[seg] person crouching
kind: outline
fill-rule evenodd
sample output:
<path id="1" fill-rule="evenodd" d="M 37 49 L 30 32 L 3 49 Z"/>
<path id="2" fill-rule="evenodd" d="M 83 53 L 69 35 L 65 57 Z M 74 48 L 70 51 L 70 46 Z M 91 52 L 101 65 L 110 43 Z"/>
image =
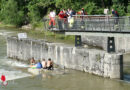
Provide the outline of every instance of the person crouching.
<path id="1" fill-rule="evenodd" d="M 52 63 L 51 58 L 49 58 L 47 62 L 47 69 L 49 70 L 53 70 L 53 61 Z"/>
<path id="2" fill-rule="evenodd" d="M 43 69 L 47 69 L 47 63 L 44 58 L 41 63 L 42 63 L 42 65 Z"/>
<path id="3" fill-rule="evenodd" d="M 42 65 L 39 59 L 37 63 L 36 62 L 36 67 L 37 69 L 41 69 L 42 67 Z"/>

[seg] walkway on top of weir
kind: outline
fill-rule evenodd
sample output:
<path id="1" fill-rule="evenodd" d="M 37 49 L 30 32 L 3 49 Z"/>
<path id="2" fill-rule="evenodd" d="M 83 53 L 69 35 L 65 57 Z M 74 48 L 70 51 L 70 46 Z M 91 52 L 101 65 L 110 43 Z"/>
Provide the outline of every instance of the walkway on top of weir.
<path id="1" fill-rule="evenodd" d="M 118 37 L 130 37 L 130 17 L 126 16 L 120 17 L 116 18 L 118 17 L 112 17 L 108 15 L 74 15 L 72 18 L 68 19 L 67 18 L 61 19 L 55 18 L 55 25 L 52 23 L 54 22 L 49 19 L 45 19 L 45 18 L 43 19 L 44 25 L 46 30 L 48 30 L 56 32 L 62 32 L 66 34 L 64 35 L 79 35 L 83 36 L 81 35 L 96 36 L 101 36 Z M 50 27 L 49 24 L 49 23 L 51 23 Z"/>

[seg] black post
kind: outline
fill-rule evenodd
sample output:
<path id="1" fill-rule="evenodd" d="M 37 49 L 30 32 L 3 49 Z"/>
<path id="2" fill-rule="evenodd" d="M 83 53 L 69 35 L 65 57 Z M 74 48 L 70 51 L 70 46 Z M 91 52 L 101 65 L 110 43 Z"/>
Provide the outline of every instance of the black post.
<path id="1" fill-rule="evenodd" d="M 120 55 L 120 79 L 123 80 L 124 79 L 123 68 L 123 55 Z"/>
<path id="2" fill-rule="evenodd" d="M 108 37 L 107 44 L 107 50 L 110 54 L 110 52 L 115 52 L 115 42 L 114 37 Z"/>
<path id="3" fill-rule="evenodd" d="M 75 46 L 78 47 L 76 46 L 81 46 L 82 45 L 81 36 L 79 35 L 75 35 Z"/>

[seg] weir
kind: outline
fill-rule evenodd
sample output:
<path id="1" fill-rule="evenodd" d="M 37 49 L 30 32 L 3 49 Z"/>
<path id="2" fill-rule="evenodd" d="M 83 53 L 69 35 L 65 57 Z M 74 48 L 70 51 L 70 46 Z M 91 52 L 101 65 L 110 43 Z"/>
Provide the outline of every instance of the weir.
<path id="1" fill-rule="evenodd" d="M 46 60 L 51 57 L 55 64 L 59 65 L 66 68 L 72 68 L 70 69 L 80 70 L 86 72 L 104 77 L 115 78 L 122 79 L 123 75 L 122 70 L 123 69 L 122 66 L 121 60 L 123 59 L 121 53 L 107 53 L 106 51 L 94 49 L 82 48 L 78 48 L 70 46 L 67 46 L 63 44 L 51 43 L 46 42 L 42 40 L 35 40 L 27 38 L 28 39 L 19 39 L 16 37 L 8 37 L 7 40 L 7 56 L 10 58 L 12 58 L 20 60 L 25 62 L 29 62 L 30 58 L 34 57 L 37 60 L 42 60 L 44 57 Z"/>

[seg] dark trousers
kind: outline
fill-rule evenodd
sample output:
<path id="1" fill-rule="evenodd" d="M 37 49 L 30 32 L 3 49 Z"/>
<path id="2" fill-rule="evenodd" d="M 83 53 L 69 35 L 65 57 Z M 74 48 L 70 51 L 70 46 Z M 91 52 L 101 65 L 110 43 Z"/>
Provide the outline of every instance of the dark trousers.
<path id="1" fill-rule="evenodd" d="M 48 70 L 53 70 L 53 65 L 49 65 L 51 66 L 47 67 Z"/>
<path id="2" fill-rule="evenodd" d="M 114 25 L 115 23 L 117 25 L 119 21 L 119 18 L 117 17 L 115 17 L 114 21 Z"/>

